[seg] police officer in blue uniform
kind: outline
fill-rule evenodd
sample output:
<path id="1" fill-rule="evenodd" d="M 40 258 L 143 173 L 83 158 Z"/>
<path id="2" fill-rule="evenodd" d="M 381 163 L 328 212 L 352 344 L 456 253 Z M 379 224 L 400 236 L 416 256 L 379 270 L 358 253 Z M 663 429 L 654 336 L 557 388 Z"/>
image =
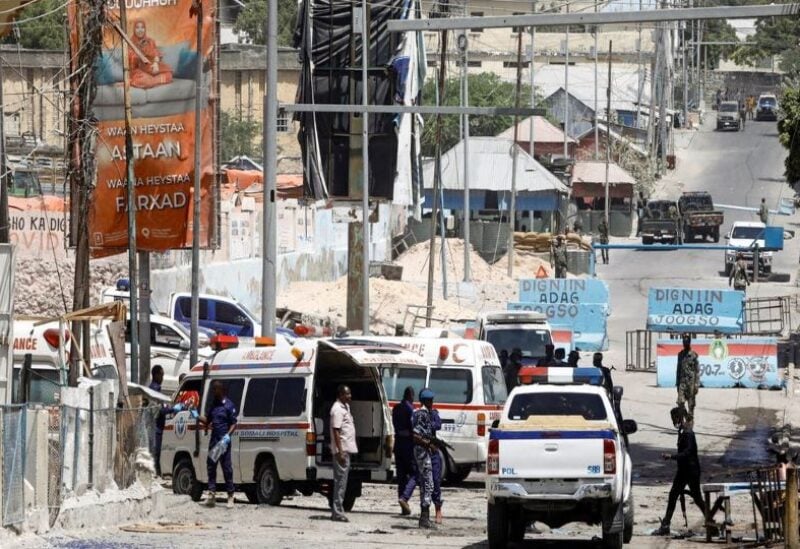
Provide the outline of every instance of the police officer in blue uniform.
<path id="1" fill-rule="evenodd" d="M 434 393 L 431 389 L 425 388 L 419 393 L 419 399 L 422 406 L 413 413 L 412 422 L 414 445 L 414 454 L 418 475 L 417 481 L 420 491 L 421 510 L 418 527 L 428 529 L 435 529 L 435 525 L 430 520 L 430 506 L 432 501 L 434 485 L 431 455 L 435 453 L 436 449 L 431 442 L 435 435 L 432 412 Z"/>
<path id="2" fill-rule="evenodd" d="M 232 466 L 230 437 L 235 429 L 237 421 L 237 411 L 233 403 L 227 398 L 224 384 L 216 379 L 211 385 L 212 395 L 212 401 L 207 416 L 200 419 L 201 423 L 208 429 L 209 425 L 212 431 L 209 443 L 209 452 L 219 442 L 223 441 L 227 442 L 227 448 L 220 458 L 225 484 L 226 491 L 228 495 L 227 508 L 233 508 L 234 498 L 233 470 Z M 217 463 L 207 457 L 208 491 L 206 503 L 210 508 L 216 505 L 216 489 Z"/>
<path id="3" fill-rule="evenodd" d="M 416 469 L 414 455 L 414 441 L 412 435 L 412 416 L 414 412 L 413 404 L 415 393 L 413 387 L 407 386 L 404 391 L 402 400 L 395 405 L 392 411 L 392 420 L 395 434 L 394 453 L 398 485 L 398 502 L 401 508 L 401 515 L 410 515 L 411 511 L 408 503 L 416 485 Z"/>
<path id="4" fill-rule="evenodd" d="M 442 524 L 442 508 L 443 502 L 441 488 L 441 482 L 443 475 L 443 453 L 437 449 L 431 456 L 431 460 L 433 483 L 432 501 L 435 507 L 435 524 Z M 431 397 L 430 407 L 432 424 L 435 436 L 442 426 L 442 422 L 438 411 L 433 406 L 433 397 Z"/>

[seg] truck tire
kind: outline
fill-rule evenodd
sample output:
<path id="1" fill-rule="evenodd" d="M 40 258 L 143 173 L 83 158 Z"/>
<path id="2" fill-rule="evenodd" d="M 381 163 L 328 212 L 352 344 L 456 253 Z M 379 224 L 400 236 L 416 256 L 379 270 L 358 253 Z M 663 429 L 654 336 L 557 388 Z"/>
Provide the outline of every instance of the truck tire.
<path id="1" fill-rule="evenodd" d="M 629 544 L 633 536 L 634 520 L 634 501 L 632 493 L 628 499 L 626 513 L 624 514 L 623 543 L 625 544 Z"/>
<path id="2" fill-rule="evenodd" d="M 624 531 L 613 533 L 603 531 L 602 536 L 602 545 L 604 549 L 622 549 L 624 536 Z"/>
<path id="3" fill-rule="evenodd" d="M 687 227 L 687 228 L 684 229 L 684 240 L 683 238 L 684 243 L 694 240 L 695 236 L 692 231 L 692 230 Z"/>
<path id="4" fill-rule="evenodd" d="M 494 504 L 488 502 L 487 513 L 487 530 L 488 544 L 490 549 L 505 549 L 509 540 L 509 525 L 507 504 L 498 502 Z"/>
<path id="5" fill-rule="evenodd" d="M 281 482 L 275 465 L 271 458 L 263 461 L 258 470 L 256 477 L 256 493 L 258 503 L 276 506 L 281 503 L 283 496 Z"/>
<path id="6" fill-rule="evenodd" d="M 192 501 L 199 502 L 202 496 L 203 485 L 197 481 L 191 460 L 188 458 L 183 458 L 178 461 L 173 469 L 172 478 L 172 485 L 173 493 L 180 495 L 190 495 Z"/>
<path id="7" fill-rule="evenodd" d="M 720 239 L 720 231 L 719 227 L 716 227 L 713 232 L 713 239 L 715 243 L 718 243 Z"/>
<path id="8" fill-rule="evenodd" d="M 642 237 L 642 244 L 645 245 L 652 245 L 653 243 L 653 239 L 649 237 Z"/>
<path id="9" fill-rule="evenodd" d="M 726 278 L 727 277 L 730 277 L 733 267 L 733 265 L 729 263 L 726 263 L 725 265 L 725 269 L 724 269 Z"/>
<path id="10" fill-rule="evenodd" d="M 527 525 L 524 519 L 524 513 L 522 507 L 516 506 L 508 510 L 509 520 L 509 541 L 513 543 L 518 543 L 524 540 L 526 528 Z"/>

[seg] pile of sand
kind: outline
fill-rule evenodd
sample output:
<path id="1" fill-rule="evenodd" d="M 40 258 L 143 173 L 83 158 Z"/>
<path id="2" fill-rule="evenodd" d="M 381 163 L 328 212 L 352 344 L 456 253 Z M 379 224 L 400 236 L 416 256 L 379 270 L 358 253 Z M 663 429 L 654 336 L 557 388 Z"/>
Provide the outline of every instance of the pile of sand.
<path id="1" fill-rule="evenodd" d="M 328 320 L 335 326 L 342 327 L 346 326 L 347 286 L 346 276 L 334 282 L 293 282 L 278 296 L 277 305 Z M 370 278 L 370 301 L 369 305 L 372 331 L 378 334 L 394 334 L 395 325 L 403 323 L 408 305 L 425 305 L 427 298 L 426 290 L 412 283 L 374 278 Z M 446 301 L 438 297 L 434 297 L 434 317 L 445 321 L 475 318 L 475 311 L 452 301 Z"/>

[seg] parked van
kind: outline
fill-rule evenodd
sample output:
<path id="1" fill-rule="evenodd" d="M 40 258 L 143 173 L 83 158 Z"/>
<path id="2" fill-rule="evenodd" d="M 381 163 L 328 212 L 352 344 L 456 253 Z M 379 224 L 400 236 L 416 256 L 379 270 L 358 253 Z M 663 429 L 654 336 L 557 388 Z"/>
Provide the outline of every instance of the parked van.
<path id="1" fill-rule="evenodd" d="M 280 337 L 272 346 L 228 349 L 218 352 L 206 368 L 197 365 L 184 380 L 174 398 L 179 403 L 196 394 L 202 411 L 210 405 L 209 383 L 222 380 L 238 413 L 238 424 L 231 438 L 235 483 L 251 502 L 278 505 L 284 496 L 298 491 L 306 496 L 318 492 L 330 497 L 333 481 L 329 415 L 339 384 L 348 384 L 354 396 L 350 406 L 354 419 L 359 453 L 353 457 L 344 504 L 349 511 L 360 493 L 362 481 L 391 481 L 392 428 L 386 396 L 380 381 L 379 367 L 396 368 L 412 367 L 424 368 L 425 364 L 420 357 L 397 346 L 380 346 L 372 343 L 352 340 L 297 340 L 292 342 Z M 173 491 L 199 500 L 207 482 L 208 433 L 202 432 L 189 412 L 184 411 L 167 420 L 163 440 L 161 462 L 172 470 Z M 228 337 L 220 336 L 214 341 L 225 341 Z"/>
<path id="2" fill-rule="evenodd" d="M 448 482 L 459 482 L 464 480 L 474 468 L 482 468 L 486 460 L 488 440 L 488 427 L 494 419 L 498 419 L 507 396 L 505 382 L 497 354 L 491 344 L 483 341 L 454 338 L 394 337 L 377 337 L 369 339 L 403 347 L 419 355 L 424 361 L 426 367 L 389 365 L 381 365 L 381 379 L 391 407 L 400 401 L 406 386 L 412 386 L 417 396 L 423 387 L 430 387 L 436 395 L 434 403 L 442 420 L 442 428 L 437 436 L 452 446 L 452 450 L 446 449 L 442 451 L 446 466 L 445 477 Z"/>
<path id="3" fill-rule="evenodd" d="M 500 311 L 482 314 L 478 319 L 477 339 L 487 341 L 493 345 L 498 354 L 504 350 L 511 354 L 515 348 L 521 351 L 523 365 L 535 365 L 539 359 L 545 356 L 545 346 L 553 343 L 551 327 L 544 314 L 531 311 Z"/>

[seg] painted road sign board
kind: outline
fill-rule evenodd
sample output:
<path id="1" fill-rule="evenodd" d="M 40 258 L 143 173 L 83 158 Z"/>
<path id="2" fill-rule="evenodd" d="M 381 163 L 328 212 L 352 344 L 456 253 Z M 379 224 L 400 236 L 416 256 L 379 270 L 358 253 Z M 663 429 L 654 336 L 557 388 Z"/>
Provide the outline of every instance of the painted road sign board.
<path id="1" fill-rule="evenodd" d="M 760 387 L 776 388 L 781 386 L 783 376 L 779 373 L 777 357 L 777 343 L 775 338 L 753 338 L 727 339 L 700 338 L 692 341 L 692 348 L 698 355 L 700 366 L 700 382 L 702 387 L 714 388 L 745 387 L 755 388 Z M 657 369 L 657 386 L 662 387 L 676 387 L 677 356 L 682 348 L 682 343 L 677 338 L 657 341 L 656 365 Z"/>
<path id="2" fill-rule="evenodd" d="M 519 285 L 519 301 L 525 303 L 548 304 L 609 304 L 609 292 L 607 284 L 601 280 L 589 278 L 563 279 L 540 279 L 521 279 Z"/>
<path id="3" fill-rule="evenodd" d="M 508 304 L 508 310 L 519 310 L 540 312 L 546 315 L 553 328 L 567 328 L 571 330 L 573 335 L 573 347 L 585 351 L 605 351 L 609 347 L 606 333 L 607 327 L 608 306 L 603 304 L 566 303 L 556 304 L 548 304 L 517 302 Z"/>
<path id="4" fill-rule="evenodd" d="M 650 288 L 648 299 L 647 330 L 660 332 L 721 333 L 742 333 L 744 324 L 744 292 L 732 290 L 677 288 Z"/>

